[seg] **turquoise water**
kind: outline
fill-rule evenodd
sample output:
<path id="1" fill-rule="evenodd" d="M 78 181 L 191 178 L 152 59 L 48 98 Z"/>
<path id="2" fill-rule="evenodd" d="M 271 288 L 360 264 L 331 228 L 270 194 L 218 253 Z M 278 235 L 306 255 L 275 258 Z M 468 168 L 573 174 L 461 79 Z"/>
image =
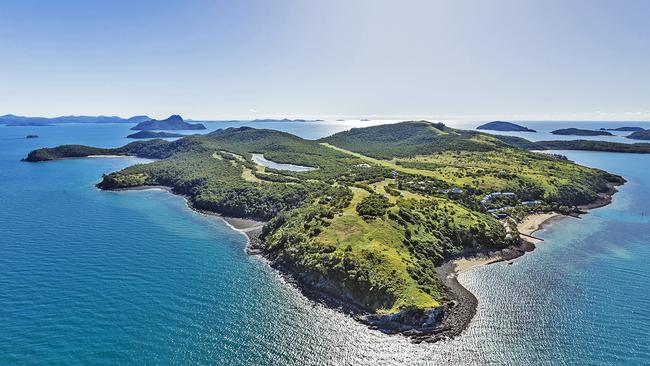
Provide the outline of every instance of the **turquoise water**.
<path id="1" fill-rule="evenodd" d="M 103 174 L 139 162 L 132 159 L 92 158 L 33 164 L 18 161 L 34 148 L 72 142 L 114 147 L 126 143 L 129 125 L 72 125 L 49 127 L 0 127 L 0 336 L 0 365 L 29 364 L 65 365 L 100 364 L 345 365 L 545 364 L 642 365 L 650 362 L 650 225 L 650 156 L 579 152 L 561 152 L 577 162 L 623 174 L 629 181 L 615 197 L 613 204 L 578 219 L 565 219 L 537 233 L 546 240 L 538 249 L 509 265 L 497 264 L 462 273 L 459 280 L 478 296 L 479 305 L 475 319 L 461 336 L 441 343 L 415 345 L 402 338 L 371 331 L 342 314 L 310 303 L 258 258 L 245 255 L 245 237 L 217 219 L 190 212 L 182 199 L 162 191 L 102 192 L 93 187 Z M 347 123 L 321 124 L 275 124 L 269 125 L 313 139 L 351 126 Z M 25 134 L 40 134 L 40 139 L 26 140 Z M 211 130 L 222 124 L 210 124 Z"/>

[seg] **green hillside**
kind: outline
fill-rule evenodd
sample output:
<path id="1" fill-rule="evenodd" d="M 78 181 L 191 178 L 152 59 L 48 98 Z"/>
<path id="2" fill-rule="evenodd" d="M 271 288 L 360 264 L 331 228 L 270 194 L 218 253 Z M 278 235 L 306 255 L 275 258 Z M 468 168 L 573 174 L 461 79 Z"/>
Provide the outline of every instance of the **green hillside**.
<path id="1" fill-rule="evenodd" d="M 186 196 L 196 208 L 233 216 L 268 220 L 261 237 L 263 254 L 277 267 L 289 273 L 305 286 L 371 312 L 394 313 L 402 309 L 435 307 L 447 302 L 447 294 L 435 272 L 435 267 L 459 254 L 506 247 L 519 241 L 513 221 L 499 220 L 487 210 L 501 209 L 516 218 L 533 209 L 571 211 L 575 205 L 593 202 L 614 183 L 620 183 L 622 179 L 599 170 L 579 166 L 561 157 L 529 152 L 516 146 L 533 144 L 523 139 L 504 139 L 474 131 L 455 130 L 438 123 L 420 121 L 356 129 L 316 141 L 305 140 L 287 133 L 271 130 L 247 128 L 229 128 L 202 135 L 188 136 L 172 142 L 157 140 L 135 142 L 116 149 L 107 149 L 70 145 L 32 151 L 25 160 L 39 161 L 99 154 L 131 155 L 159 159 L 153 163 L 136 165 L 104 176 L 98 186 L 106 190 L 152 185 L 165 185 Z M 316 169 L 302 172 L 266 168 L 251 161 L 255 152 L 274 162 L 307 166 Z M 507 192 L 511 194 L 486 201 L 485 196 L 496 192 Z"/>

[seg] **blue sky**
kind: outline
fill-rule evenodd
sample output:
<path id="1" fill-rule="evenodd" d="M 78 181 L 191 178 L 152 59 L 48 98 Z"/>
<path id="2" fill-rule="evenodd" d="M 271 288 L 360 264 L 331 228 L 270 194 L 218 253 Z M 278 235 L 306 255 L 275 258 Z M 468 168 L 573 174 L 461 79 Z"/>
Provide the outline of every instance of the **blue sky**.
<path id="1" fill-rule="evenodd" d="M 475 119 L 650 119 L 650 1 L 554 0 L 536 1 L 514 0 L 437 1 L 275 0 L 205 1 L 0 0 L 0 114 L 46 115 L 89 114 L 129 115 L 146 114 L 160 118 L 175 112 L 194 119 L 288 117 L 413 117 Z"/>

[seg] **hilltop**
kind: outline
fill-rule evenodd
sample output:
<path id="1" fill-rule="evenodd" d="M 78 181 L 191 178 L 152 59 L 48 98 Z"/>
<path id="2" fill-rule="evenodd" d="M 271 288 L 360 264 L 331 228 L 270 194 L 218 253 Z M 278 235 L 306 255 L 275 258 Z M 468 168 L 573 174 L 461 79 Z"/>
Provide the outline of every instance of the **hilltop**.
<path id="1" fill-rule="evenodd" d="M 452 150 L 475 151 L 488 151 L 508 145 L 497 137 L 479 132 L 451 128 L 442 123 L 434 123 L 426 121 L 409 121 L 386 125 L 381 125 L 362 128 L 353 128 L 348 131 L 340 132 L 320 140 L 327 143 L 376 158 L 389 158 L 400 156 L 423 155 Z"/>
<path id="2" fill-rule="evenodd" d="M 207 128 L 204 125 L 200 123 L 191 124 L 184 121 L 181 116 L 177 115 L 172 115 L 166 119 L 162 120 L 151 119 L 146 121 L 141 122 L 135 126 L 130 129 L 132 130 L 203 130 Z"/>
<path id="3" fill-rule="evenodd" d="M 377 326 L 385 332 L 403 332 L 430 340 L 458 334 L 472 315 L 472 304 L 448 289 L 435 269 L 447 261 L 465 254 L 505 251 L 511 256 L 523 253 L 515 222 L 532 210 L 573 213 L 575 206 L 601 201 L 622 178 L 597 169 L 582 167 L 560 157 L 526 151 L 488 134 L 449 128 L 439 122 L 416 121 L 350 130 L 318 141 L 307 140 L 281 131 L 245 127 L 221 129 L 208 134 L 187 136 L 172 142 L 161 140 L 137 141 L 115 149 L 71 145 L 35 150 L 28 155 L 27 162 L 93 155 L 131 155 L 160 159 L 148 164 L 139 164 L 104 176 L 98 187 L 106 190 L 156 185 L 168 186 L 176 193 L 185 195 L 195 209 L 231 216 L 268 221 L 262 231 L 251 237 L 250 250 L 265 256 L 275 268 L 294 279 L 311 298 L 351 311 L 362 321 Z M 312 167 L 310 171 L 293 171 L 268 168 L 253 162 L 253 154 L 261 154 L 269 161 Z M 499 219 L 497 213 L 510 216 Z"/>
<path id="4" fill-rule="evenodd" d="M 482 125 L 475 128 L 478 130 L 486 130 L 503 131 L 526 132 L 536 132 L 535 130 L 516 124 L 510 122 L 502 121 L 494 121 Z"/>

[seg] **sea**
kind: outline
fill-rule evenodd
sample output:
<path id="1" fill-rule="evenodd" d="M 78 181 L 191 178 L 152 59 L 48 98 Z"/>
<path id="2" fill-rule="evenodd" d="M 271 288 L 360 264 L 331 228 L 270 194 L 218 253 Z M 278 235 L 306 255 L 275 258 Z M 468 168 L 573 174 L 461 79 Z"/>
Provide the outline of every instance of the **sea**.
<path id="1" fill-rule="evenodd" d="M 246 237 L 219 219 L 190 211 L 183 199 L 161 190 L 104 192 L 93 186 L 107 173 L 148 160 L 131 158 L 88 158 L 39 163 L 20 162 L 33 149 L 71 143 L 113 147 L 128 143 L 129 124 L 62 124 L 45 127 L 0 127 L 0 365 L 503 365 L 650 365 L 650 155 L 568 151 L 558 151 L 573 161 L 619 174 L 628 180 L 608 206 L 594 210 L 580 218 L 565 218 L 548 225 L 536 234 L 544 240 L 535 251 L 514 261 L 475 268 L 459 275 L 459 281 L 478 297 L 477 313 L 465 332 L 455 338 L 433 344 L 414 344 L 402 336 L 390 336 L 363 326 L 341 312 L 310 302 L 259 257 L 245 254 Z M 385 121 L 323 121 L 319 122 L 210 122 L 208 130 L 239 125 L 278 129 L 313 139 L 346 129 L 381 123 Z M 629 125 L 650 128 L 649 122 L 572 122 L 550 121 L 523 123 L 540 132 L 514 134 L 534 140 L 556 139 L 548 132 L 557 128 L 572 127 L 595 128 Z M 453 122 L 452 127 L 474 128 L 478 123 Z M 622 134 L 604 139 L 633 143 Z M 40 138 L 25 139 L 31 133 Z"/>

